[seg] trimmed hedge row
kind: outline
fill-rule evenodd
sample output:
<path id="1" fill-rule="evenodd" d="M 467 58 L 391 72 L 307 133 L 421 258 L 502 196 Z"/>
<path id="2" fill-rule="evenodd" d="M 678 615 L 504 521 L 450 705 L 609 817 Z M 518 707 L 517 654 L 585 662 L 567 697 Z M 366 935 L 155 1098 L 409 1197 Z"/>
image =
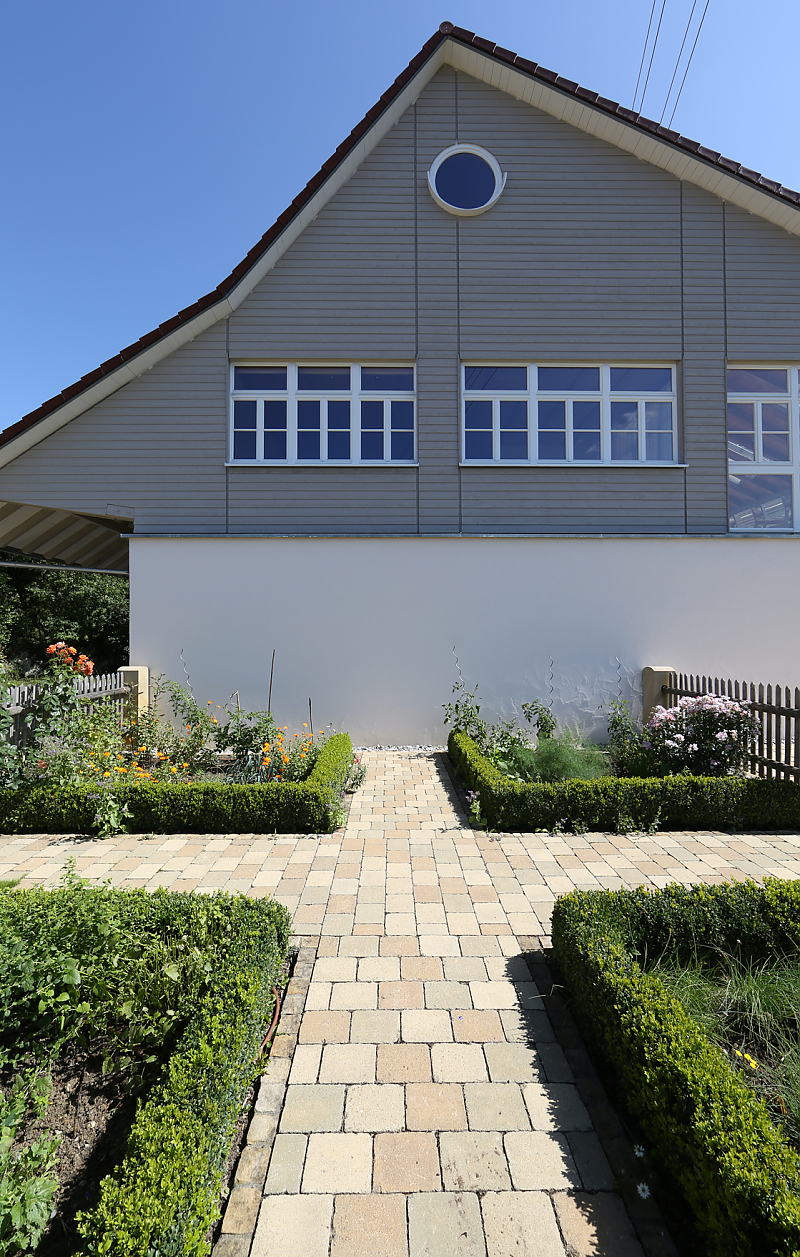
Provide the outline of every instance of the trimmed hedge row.
<path id="1" fill-rule="evenodd" d="M 90 1213 L 78 1216 L 84 1257 L 201 1257 L 210 1251 L 206 1236 L 220 1214 L 222 1177 L 246 1093 L 252 1080 L 273 1006 L 272 990 L 287 953 L 292 921 L 286 908 L 270 899 L 230 898 L 231 932 L 227 951 L 206 995 L 165 1067 L 163 1078 L 138 1112 L 129 1136 L 126 1157 L 113 1173 L 102 1181 L 99 1202 Z"/>
<path id="2" fill-rule="evenodd" d="M 218 783 L 179 784 L 155 782 L 134 782 L 120 786 L 115 793 L 133 813 L 127 825 L 134 832 L 169 833 L 211 833 L 328 832 L 334 827 L 335 809 L 354 755 L 348 733 L 335 734 L 326 741 L 309 776 L 302 782 L 278 782 L 261 785 Z M 0 833 L 91 833 L 97 806 L 97 787 L 89 784 L 58 789 L 45 785 L 34 785 L 15 790 L 0 790 Z"/>
<path id="3" fill-rule="evenodd" d="M 761 778 L 675 776 L 663 778 L 629 778 L 605 777 L 590 781 L 574 780 L 557 783 L 523 783 L 511 780 L 495 767 L 471 738 L 459 731 L 451 731 L 448 741 L 449 755 L 462 782 L 479 793 L 482 817 L 493 827 L 511 832 L 550 829 L 559 822 L 579 823 L 594 831 L 615 832 L 625 828 L 646 830 L 651 825 L 664 829 L 800 829 L 800 786 L 791 781 Z"/>
<path id="4" fill-rule="evenodd" d="M 682 1191 L 710 1253 L 718 1257 L 795 1257 L 800 1253 L 800 1159 L 771 1120 L 765 1105 L 751 1090 L 658 979 L 642 971 L 636 955 L 662 953 L 668 942 L 689 956 L 696 946 L 739 946 L 739 955 L 764 956 L 800 946 L 800 883 L 769 880 L 763 885 L 668 887 L 663 890 L 573 892 L 555 902 L 552 926 L 554 956 L 572 997 L 570 1005 L 586 1038 L 613 1070 L 628 1105 L 648 1133 L 654 1161 L 662 1163 Z"/>

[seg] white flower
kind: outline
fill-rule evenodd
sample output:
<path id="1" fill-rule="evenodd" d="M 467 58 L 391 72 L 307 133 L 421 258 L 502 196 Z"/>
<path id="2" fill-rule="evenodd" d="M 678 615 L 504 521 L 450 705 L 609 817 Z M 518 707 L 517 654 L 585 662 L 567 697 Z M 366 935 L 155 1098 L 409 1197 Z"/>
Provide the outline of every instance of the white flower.
<path id="1" fill-rule="evenodd" d="M 638 1193 L 642 1199 L 647 1200 L 650 1195 L 650 1191 L 649 1186 L 643 1182 L 638 1184 L 637 1189 Z"/>
<path id="2" fill-rule="evenodd" d="M 645 1153 L 644 1147 L 638 1144 L 634 1146 L 633 1151 L 635 1156 L 640 1159 L 644 1157 Z"/>

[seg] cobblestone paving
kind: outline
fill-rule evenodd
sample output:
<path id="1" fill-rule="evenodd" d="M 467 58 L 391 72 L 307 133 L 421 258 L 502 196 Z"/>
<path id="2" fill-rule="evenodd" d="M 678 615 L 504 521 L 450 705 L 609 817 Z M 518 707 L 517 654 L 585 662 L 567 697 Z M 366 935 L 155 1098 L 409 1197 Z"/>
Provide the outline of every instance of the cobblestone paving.
<path id="1" fill-rule="evenodd" d="M 261 1142 L 247 1149 L 224 1220 L 218 1257 L 486 1257 L 642 1256 L 642 1251 L 577 1080 L 580 1047 L 566 1056 L 539 996 L 544 965 L 534 963 L 536 949 L 548 944 L 553 899 L 573 888 L 800 876 L 800 835 L 732 837 L 715 833 L 638 835 L 487 835 L 469 830 L 442 756 L 409 752 L 366 752 L 367 782 L 354 798 L 346 828 L 331 836 L 125 837 L 111 841 L 18 837 L 0 840 L 0 877 L 54 885 L 71 856 L 82 876 L 128 886 L 240 890 L 251 895 L 272 894 L 291 910 L 307 973 L 286 1013 L 298 1041 L 291 1056 L 278 1050 L 260 1090 L 253 1125 Z M 669 1240 L 648 1242 L 648 1253 L 672 1251 Z"/>
<path id="2" fill-rule="evenodd" d="M 509 834 L 497 839 L 468 829 L 441 756 L 399 752 L 365 752 L 368 781 L 354 797 L 346 829 L 333 835 L 125 836 L 108 840 L 29 835 L 0 837 L 0 877 L 55 885 L 70 857 L 82 876 L 119 885 L 178 890 L 222 888 L 255 896 L 273 894 L 294 913 L 295 933 L 313 935 L 547 935 L 553 899 L 575 887 L 586 888 L 684 883 L 800 876 L 800 834 L 732 836 L 714 832 L 643 835 L 589 834 L 583 835 Z"/>

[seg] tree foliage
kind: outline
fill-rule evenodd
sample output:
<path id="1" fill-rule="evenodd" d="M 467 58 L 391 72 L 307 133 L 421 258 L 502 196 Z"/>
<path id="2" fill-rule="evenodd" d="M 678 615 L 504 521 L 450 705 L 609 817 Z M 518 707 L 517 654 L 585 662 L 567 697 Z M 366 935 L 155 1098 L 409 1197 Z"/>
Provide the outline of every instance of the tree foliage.
<path id="1" fill-rule="evenodd" d="M 46 646 L 53 641 L 63 640 L 94 659 L 97 672 L 113 671 L 128 663 L 129 592 L 127 579 L 91 572 L 40 570 L 33 562 L 29 569 L 17 568 L 0 569 L 0 652 L 20 677 L 39 675 L 44 671 Z"/>

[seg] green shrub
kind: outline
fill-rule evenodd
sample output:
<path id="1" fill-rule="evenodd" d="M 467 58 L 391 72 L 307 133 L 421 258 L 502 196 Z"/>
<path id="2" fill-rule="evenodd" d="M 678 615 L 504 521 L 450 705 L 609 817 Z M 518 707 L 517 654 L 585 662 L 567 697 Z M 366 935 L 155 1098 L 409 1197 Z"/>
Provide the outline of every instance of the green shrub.
<path id="1" fill-rule="evenodd" d="M 85 1257 L 198 1257 L 210 1251 L 205 1236 L 220 1214 L 222 1176 L 247 1089 L 254 1077 L 263 1039 L 273 1005 L 272 989 L 287 952 L 291 923 L 287 909 L 271 900 L 232 899 L 238 919 L 224 960 L 216 970 L 210 988 L 165 1068 L 163 1079 L 139 1110 L 129 1137 L 126 1156 L 115 1172 L 102 1181 L 100 1200 L 90 1213 L 78 1216 Z"/>
<path id="2" fill-rule="evenodd" d="M 108 1203 L 114 1195 L 111 1180 L 102 1189 L 99 1218 L 87 1222 L 88 1251 L 112 1254 L 150 1251 L 142 1235 L 179 1237 L 174 1252 L 203 1253 L 202 1239 L 219 1205 L 219 1167 L 224 1163 L 272 1005 L 271 987 L 286 955 L 290 925 L 288 912 L 275 902 L 222 895 L 173 894 L 87 885 L 69 867 L 58 888 L 3 889 L 0 893 L 0 1071 L 15 1078 L 10 1094 L 0 1094 L 0 1255 L 36 1244 L 50 1216 L 51 1200 L 58 1187 L 53 1171 L 60 1137 L 47 1132 L 28 1146 L 19 1143 L 31 1113 L 41 1119 L 48 1105 L 53 1065 L 68 1042 L 83 1046 L 105 1040 L 104 1069 L 122 1070 L 127 1090 L 141 1093 L 161 1071 L 164 1079 L 154 1095 L 170 1114 L 160 1133 L 160 1172 L 168 1190 L 146 1176 L 152 1160 L 151 1119 L 161 1111 L 152 1099 L 140 1109 L 132 1132 L 124 1172 L 134 1176 L 137 1220 L 116 1216 Z M 118 1237 L 135 1236 L 126 1246 Z"/>
<path id="3" fill-rule="evenodd" d="M 508 831 L 534 831 L 565 823 L 595 831 L 644 830 L 658 826 L 665 829 L 800 829 L 800 786 L 792 782 L 762 778 L 708 778 L 683 775 L 660 778 L 629 778 L 605 777 L 592 781 L 569 781 L 557 783 L 530 783 L 513 781 L 496 768 L 465 733 L 451 732 L 448 742 L 449 755 L 462 782 L 479 795 L 481 815 L 490 826 Z"/>
<path id="4" fill-rule="evenodd" d="M 352 762 L 352 745 L 348 734 L 333 734 L 321 748 L 312 772 L 303 782 L 272 782 L 262 785 L 242 785 L 230 783 L 181 783 L 138 781 L 117 787 L 115 795 L 128 810 L 128 828 L 134 832 L 169 833 L 209 833 L 328 832 L 335 827 L 339 799 Z M 91 785 L 66 786 L 57 790 L 45 784 L 0 791 L 0 832 L 9 833 L 89 833 L 94 829 L 100 793 Z"/>
<path id="5" fill-rule="evenodd" d="M 636 957 L 659 954 L 668 943 L 677 955 L 690 947 L 736 944 L 743 953 L 760 954 L 773 949 L 796 948 L 800 939 L 800 890 L 797 883 L 768 882 L 764 885 L 669 887 L 662 891 L 573 892 L 555 902 L 552 929 L 555 960 L 567 983 L 576 1018 L 588 1042 L 612 1069 L 628 1106 L 647 1132 L 652 1156 L 678 1184 L 711 1253 L 718 1257 L 774 1257 L 800 1254 L 800 1159 L 770 1120 L 765 1106 L 656 977 L 643 971 Z"/>

